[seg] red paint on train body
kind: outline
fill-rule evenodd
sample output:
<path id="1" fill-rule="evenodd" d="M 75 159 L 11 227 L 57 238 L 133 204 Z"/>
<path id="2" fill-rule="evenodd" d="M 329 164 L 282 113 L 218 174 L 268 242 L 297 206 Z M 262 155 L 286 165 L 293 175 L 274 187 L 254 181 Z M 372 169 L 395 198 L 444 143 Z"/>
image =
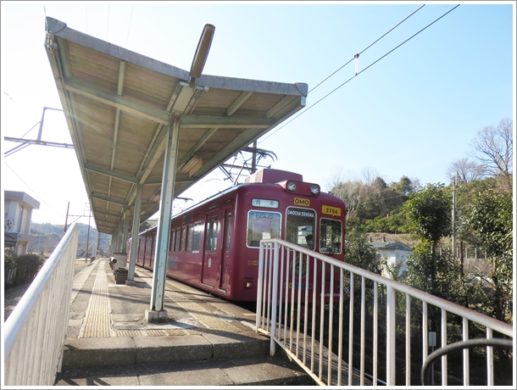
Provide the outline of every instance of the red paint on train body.
<path id="1" fill-rule="evenodd" d="M 248 182 L 226 190 L 173 217 L 171 225 L 167 271 L 168 276 L 203 290 L 233 301 L 255 301 L 260 239 L 280 238 L 344 261 L 345 226 L 346 210 L 343 200 L 332 195 L 321 192 L 317 184 L 303 182 L 302 175 L 290 172 L 270 169 L 258 172 L 251 176 Z M 137 264 L 152 270 L 154 259 L 156 227 L 139 234 Z"/>

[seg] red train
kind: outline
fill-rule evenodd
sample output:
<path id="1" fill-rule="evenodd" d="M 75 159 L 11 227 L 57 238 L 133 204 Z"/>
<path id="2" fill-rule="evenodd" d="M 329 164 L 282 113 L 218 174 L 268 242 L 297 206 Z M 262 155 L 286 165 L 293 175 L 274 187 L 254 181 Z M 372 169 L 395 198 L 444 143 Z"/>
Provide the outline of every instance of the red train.
<path id="1" fill-rule="evenodd" d="M 320 185 L 304 182 L 300 174 L 279 170 L 267 169 L 254 173 L 247 182 L 228 189 L 175 216 L 172 220 L 167 271 L 168 276 L 203 290 L 233 301 L 255 301 L 260 239 L 279 238 L 328 255 L 340 260 L 344 260 L 345 224 L 346 211 L 344 201 L 330 194 L 320 192 Z M 152 270 L 154 259 L 155 241 L 157 229 L 153 228 L 139 234 L 137 264 Z"/>

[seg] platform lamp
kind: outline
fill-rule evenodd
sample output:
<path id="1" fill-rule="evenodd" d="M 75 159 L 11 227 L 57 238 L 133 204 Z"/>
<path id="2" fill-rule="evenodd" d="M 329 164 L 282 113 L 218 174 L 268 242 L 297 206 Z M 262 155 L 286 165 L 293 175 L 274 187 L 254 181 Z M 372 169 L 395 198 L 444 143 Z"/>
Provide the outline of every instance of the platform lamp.
<path id="1" fill-rule="evenodd" d="M 215 30 L 215 26 L 211 24 L 207 24 L 205 25 L 198 43 L 191 67 L 190 72 L 190 82 L 192 83 L 194 79 L 198 79 L 201 75 L 207 59 L 213 38 Z"/>

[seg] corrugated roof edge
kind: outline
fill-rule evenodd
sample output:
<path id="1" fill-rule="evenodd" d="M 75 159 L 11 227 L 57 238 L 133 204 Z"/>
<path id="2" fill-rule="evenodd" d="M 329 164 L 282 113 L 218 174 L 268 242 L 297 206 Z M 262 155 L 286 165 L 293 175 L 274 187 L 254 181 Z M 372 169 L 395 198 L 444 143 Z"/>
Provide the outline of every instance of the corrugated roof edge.
<path id="1" fill-rule="evenodd" d="M 144 67 L 150 70 L 180 79 L 188 83 L 190 78 L 189 72 L 176 67 L 137 53 L 92 36 L 77 31 L 68 27 L 66 23 L 51 17 L 46 17 L 46 29 L 47 33 L 70 41 L 85 47 L 93 49 L 105 54 L 136 65 Z M 234 90 L 242 90 L 260 93 L 266 93 L 281 94 L 306 97 L 308 93 L 308 85 L 305 83 L 285 83 L 228 77 L 207 75 L 202 75 L 200 78 L 195 80 L 195 84 L 202 87 L 215 88 Z"/>

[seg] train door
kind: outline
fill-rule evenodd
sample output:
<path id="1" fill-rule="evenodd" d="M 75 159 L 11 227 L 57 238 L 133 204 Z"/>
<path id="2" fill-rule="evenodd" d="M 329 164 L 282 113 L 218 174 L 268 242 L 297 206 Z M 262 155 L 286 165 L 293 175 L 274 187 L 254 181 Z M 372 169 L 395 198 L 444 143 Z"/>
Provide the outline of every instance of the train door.
<path id="1" fill-rule="evenodd" d="M 230 275 L 227 271 L 227 267 L 230 266 L 231 256 L 231 249 L 233 230 L 233 225 L 234 217 L 232 209 L 226 209 L 224 213 L 223 238 L 223 251 L 219 279 L 219 289 L 226 291 L 228 287 L 229 283 Z"/>
<path id="2" fill-rule="evenodd" d="M 219 281 L 221 273 L 221 262 L 222 254 L 221 247 L 222 249 L 221 240 L 221 216 L 219 211 L 207 215 L 205 230 L 205 242 L 203 256 L 203 268 L 201 282 L 210 286 L 217 288 L 219 287 Z"/>

